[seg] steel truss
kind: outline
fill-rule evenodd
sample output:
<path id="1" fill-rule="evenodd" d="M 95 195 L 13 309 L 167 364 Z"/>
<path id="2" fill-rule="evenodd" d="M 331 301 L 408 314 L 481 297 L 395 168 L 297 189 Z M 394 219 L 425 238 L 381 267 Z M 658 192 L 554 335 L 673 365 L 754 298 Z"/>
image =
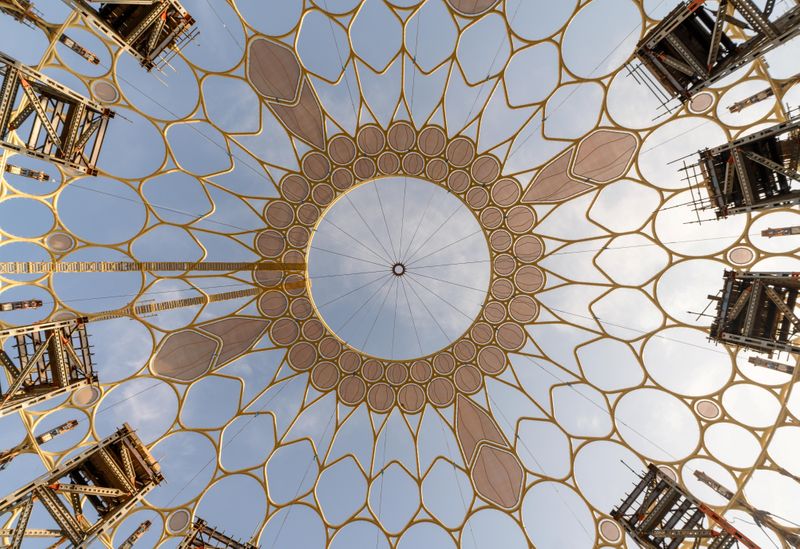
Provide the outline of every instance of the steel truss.
<path id="1" fill-rule="evenodd" d="M 714 298 L 718 301 L 716 319 L 711 323 L 710 338 L 716 341 L 738 345 L 743 347 L 770 354 L 774 351 L 800 353 L 800 347 L 792 342 L 792 338 L 800 329 L 800 320 L 795 314 L 798 292 L 800 288 L 800 273 L 782 272 L 747 272 L 725 271 L 722 296 Z"/>
<path id="2" fill-rule="evenodd" d="M 78 387 L 90 384 L 96 381 L 88 337 L 85 327 L 86 317 L 0 330 L 0 361 L 9 381 L 5 390 L 0 390 L 0 417 L 71 391 Z M 2 347 L 2 342 L 13 337 L 18 361 L 13 361 Z"/>
<path id="3" fill-rule="evenodd" d="M 205 520 L 196 517 L 191 529 L 178 547 L 178 549 L 201 548 L 208 549 L 258 549 L 257 546 L 247 542 L 238 541 L 226 535 L 207 525 Z"/>
<path id="4" fill-rule="evenodd" d="M 112 111 L 84 97 L 43 74 L 0 52 L 0 76 L 2 80 L 0 87 L 0 145 L 8 150 L 59 164 L 85 174 L 97 175 L 96 166 L 108 122 L 115 115 Z M 20 137 L 27 132 L 26 140 Z"/>
<path id="5" fill-rule="evenodd" d="M 64 0 L 107 37 L 136 58 L 148 71 L 155 67 L 159 67 L 169 62 L 168 50 L 176 53 L 186 43 L 196 36 L 196 31 L 191 31 L 195 21 L 178 0 L 116 0 L 101 2 L 94 0 Z M 90 4 L 100 4 L 96 8 Z"/>
<path id="6" fill-rule="evenodd" d="M 675 549 L 685 547 L 684 542 L 693 542 L 692 547 L 699 547 L 702 540 L 708 540 L 706 547 L 710 549 L 729 549 L 738 543 L 750 549 L 759 549 L 759 547 L 731 525 L 721 516 L 709 507 L 692 496 L 655 465 L 650 464 L 646 472 L 633 490 L 611 514 L 634 540 L 644 547 L 660 549 Z M 703 524 L 704 518 L 709 524 Z"/>
<path id="7" fill-rule="evenodd" d="M 699 152 L 699 164 L 710 201 L 715 209 L 717 218 L 723 218 L 729 215 L 757 210 L 788 206 L 800 203 L 800 173 L 797 168 L 800 161 L 800 116 L 721 146 Z"/>
<path id="8" fill-rule="evenodd" d="M 638 43 L 635 55 L 670 95 L 684 101 L 772 49 L 800 34 L 800 5 L 795 5 L 777 19 L 770 20 L 774 2 L 767 2 L 763 11 L 751 0 L 719 0 L 719 7 L 716 13 L 705 7 L 705 0 L 694 0 L 690 2 L 682 2 L 673 10 Z M 725 30 L 726 23 L 752 31 L 755 35 L 745 41 L 737 43 Z"/>
<path id="9" fill-rule="evenodd" d="M 6 547 L 17 549 L 29 538 L 47 537 L 56 539 L 54 548 L 67 541 L 76 549 L 87 548 L 93 539 L 111 529 L 138 504 L 149 491 L 163 480 L 159 466 L 135 432 L 125 423 L 117 432 L 0 501 L 0 515 L 9 514 L 10 518 L 0 533 Z M 90 516 L 97 516 L 93 523 L 83 511 L 87 502 L 93 509 Z M 51 528 L 54 521 L 58 528 Z"/>

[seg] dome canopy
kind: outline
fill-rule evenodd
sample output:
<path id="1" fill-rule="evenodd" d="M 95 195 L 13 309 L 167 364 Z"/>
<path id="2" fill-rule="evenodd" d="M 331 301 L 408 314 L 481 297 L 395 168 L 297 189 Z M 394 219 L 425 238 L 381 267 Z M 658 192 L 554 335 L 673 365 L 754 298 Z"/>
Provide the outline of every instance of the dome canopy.
<path id="1" fill-rule="evenodd" d="M 694 476 L 701 471 L 795 531 L 800 523 L 800 399 L 796 388 L 798 375 L 755 366 L 753 351 L 708 340 L 714 312 L 705 305 L 723 286 L 724 270 L 798 272 L 797 237 L 762 237 L 765 228 L 800 226 L 797 210 L 787 206 L 715 219 L 710 207 L 696 208 L 704 189 L 696 154 L 787 120 L 800 99 L 797 38 L 688 98 L 663 103 L 632 58 L 640 39 L 674 8 L 671 1 L 595 0 L 180 0 L 193 21 L 182 42 L 149 65 L 66 4 L 40 1 L 35 5 L 50 31 L 0 15 L 0 50 L 112 112 L 96 162 L 96 175 L 6 149 L 4 163 L 48 174 L 43 182 L 6 169 L 0 190 L 0 262 L 173 262 L 79 272 L 0 274 L 0 301 L 41 300 L 43 306 L 0 312 L 0 328 L 84 317 L 98 382 L 0 418 L 0 452 L 73 419 L 78 426 L 12 461 L 0 475 L 2 498 L 128 423 L 159 463 L 165 480 L 107 534 L 116 548 L 146 519 L 153 523 L 138 543 L 143 547 L 176 547 L 195 517 L 261 547 L 442 549 L 638 547 L 610 515 L 652 462 L 762 547 L 779 539 Z M 98 59 L 96 64 L 59 39 L 65 34 Z M 774 91 L 745 109 L 734 105 L 766 89 Z M 794 367 L 797 357 L 778 353 L 772 358 Z M 753 32 L 730 25 L 738 41 Z M 13 338 L 2 347 L 15 358 Z"/>

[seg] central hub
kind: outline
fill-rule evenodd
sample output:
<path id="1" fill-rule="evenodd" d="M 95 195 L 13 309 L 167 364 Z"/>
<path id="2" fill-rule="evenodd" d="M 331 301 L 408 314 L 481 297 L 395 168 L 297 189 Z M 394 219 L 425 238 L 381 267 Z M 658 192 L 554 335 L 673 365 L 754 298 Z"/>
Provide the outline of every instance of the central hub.
<path id="1" fill-rule="evenodd" d="M 409 360 L 427 356 L 449 346 L 470 328 L 485 302 L 491 274 L 489 249 L 485 234 L 472 210 L 459 198 L 440 185 L 409 177 L 388 177 L 361 183 L 339 196 L 322 214 L 309 245 L 307 259 L 311 298 L 320 318 L 337 337 L 351 347 L 369 355 L 390 360 Z"/>

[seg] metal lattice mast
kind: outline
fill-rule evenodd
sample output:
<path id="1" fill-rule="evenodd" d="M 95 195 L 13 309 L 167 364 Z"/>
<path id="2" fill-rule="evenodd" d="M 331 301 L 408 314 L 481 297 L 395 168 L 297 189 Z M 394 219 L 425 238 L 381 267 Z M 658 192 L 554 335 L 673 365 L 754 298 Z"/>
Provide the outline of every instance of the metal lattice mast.
<path id="1" fill-rule="evenodd" d="M 195 21 L 178 0 L 116 0 L 104 3 L 98 7 L 93 6 L 91 2 L 86 0 L 64 0 L 105 36 L 135 57 L 148 71 L 155 67 L 159 68 L 168 63 L 171 56 L 177 54 L 183 46 L 197 36 L 197 31 L 192 29 Z"/>
<path id="2" fill-rule="evenodd" d="M 793 547 L 800 547 L 800 534 L 793 532 L 779 524 L 768 512 L 755 508 L 743 497 L 739 497 L 733 503 L 747 511 L 753 518 L 757 524 L 766 526 L 773 530 L 784 542 Z M 695 471 L 694 475 L 699 481 L 704 483 L 726 499 L 730 501 L 734 498 L 734 493 L 726 488 L 704 473 L 700 471 Z"/>
<path id="3" fill-rule="evenodd" d="M 770 354 L 775 351 L 782 352 L 800 353 L 800 346 L 794 342 L 794 338 L 800 330 L 800 321 L 795 312 L 800 284 L 800 273 L 784 272 L 747 272 L 725 271 L 722 295 L 714 298 L 717 302 L 716 318 L 711 324 L 710 337 L 718 342 L 728 343 Z"/>
<path id="4" fill-rule="evenodd" d="M 43 31 L 51 42 L 58 41 L 91 63 L 95 64 L 99 64 L 99 58 L 93 53 L 86 49 L 64 33 L 60 32 L 60 25 L 53 24 L 49 23 L 43 19 L 33 3 L 29 0 L 0 0 L 0 11 L 12 17 L 21 23 L 38 28 Z"/>
<path id="5" fill-rule="evenodd" d="M 132 429 L 125 423 L 118 431 L 0 501 L 0 515 L 8 514 L 10 519 L 5 528 L 0 529 L 0 537 L 10 540 L 7 546 L 16 549 L 28 538 L 53 537 L 56 546 L 65 541 L 77 549 L 85 549 L 97 536 L 107 533 L 139 503 L 149 491 L 163 480 L 158 464 Z M 85 513 L 84 508 L 88 503 L 93 509 L 90 516 Z M 97 517 L 93 522 L 87 516 Z M 54 521 L 58 528 L 50 527 Z"/>
<path id="6" fill-rule="evenodd" d="M 651 463 L 647 470 L 633 490 L 611 514 L 634 540 L 644 547 L 659 549 L 675 549 L 683 546 L 683 542 L 694 541 L 693 547 L 699 547 L 700 540 L 708 540 L 707 549 L 729 549 L 738 543 L 749 549 L 761 549 L 757 545 L 731 525 L 727 520 L 712 509 L 695 498 L 657 467 Z M 704 520 L 708 522 L 707 526 L 703 524 Z"/>
<path id="7" fill-rule="evenodd" d="M 115 115 L 112 111 L 70 89 L 49 77 L 1 52 L 0 55 L 0 140 L 0 145 L 8 150 L 55 163 L 82 173 L 93 175 L 97 174 L 96 166 L 108 122 Z"/>
<path id="8" fill-rule="evenodd" d="M 0 302 L 0 312 L 6 312 L 15 310 L 32 309 L 38 308 L 42 307 L 43 303 L 41 300 L 19 300 L 21 301 L 4 302 Z"/>
<path id="9" fill-rule="evenodd" d="M 55 397 L 96 381 L 85 323 L 89 320 L 85 317 L 4 329 L 0 330 L 0 360 L 8 380 L 8 386 L 0 390 L 0 417 Z M 17 352 L 17 361 L 13 360 L 1 346 L 7 339 L 12 339 Z"/>
<path id="10" fill-rule="evenodd" d="M 139 541 L 150 528 L 152 524 L 148 519 L 140 524 L 137 528 L 123 543 L 119 545 L 117 549 L 129 549 L 133 548 L 135 544 Z"/>
<path id="11" fill-rule="evenodd" d="M 258 547 L 252 543 L 239 541 L 232 538 L 208 525 L 205 520 L 196 517 L 192 527 L 178 547 L 178 549 L 189 549 L 193 548 L 212 549 L 258 549 Z"/>
<path id="12" fill-rule="evenodd" d="M 748 362 L 754 365 L 770 369 L 791 375 L 793 375 L 795 368 L 796 367 L 760 357 L 749 357 Z"/>
<path id="13" fill-rule="evenodd" d="M 648 70 L 668 95 L 686 101 L 696 94 L 773 49 L 787 42 L 800 33 L 800 5 L 795 5 L 777 18 L 771 19 L 774 2 L 767 2 L 763 11 L 751 0 L 720 0 L 718 9 L 714 12 L 704 6 L 706 0 L 694 0 L 680 3 L 638 43 L 635 56 Z M 736 43 L 726 26 L 747 27 L 751 32 L 750 38 L 741 43 Z M 737 15 L 745 22 L 740 22 Z"/>
<path id="14" fill-rule="evenodd" d="M 51 440 L 59 435 L 71 430 L 78 425 L 78 420 L 71 420 L 34 438 L 28 437 L 21 443 L 10 450 L 0 451 L 0 471 L 4 469 L 14 458 L 23 453 L 36 451 L 37 447 Z"/>
<path id="15" fill-rule="evenodd" d="M 256 296 L 263 292 L 262 288 L 255 287 L 227 292 L 133 305 L 114 310 L 96 313 L 89 316 L 54 322 L 49 322 L 0 330 L 0 363 L 5 371 L 8 384 L 5 388 L 0 383 L 0 417 L 72 391 L 78 387 L 99 381 L 93 367 L 86 323 L 125 317 L 152 315 L 164 311 Z M 6 339 L 13 339 L 19 356 L 15 362 L 1 346 Z"/>
<path id="16" fill-rule="evenodd" d="M 769 238 L 775 237 L 800 235 L 800 226 L 789 226 L 791 227 L 775 228 L 776 229 L 770 228 L 762 231 L 761 236 Z"/>
<path id="17" fill-rule="evenodd" d="M 796 83 L 800 81 L 800 74 L 788 79 L 773 82 L 773 85 L 758 92 L 744 99 L 734 103 L 727 108 L 732 113 L 740 112 L 748 107 L 770 98 L 776 95 L 779 101 L 783 93 Z"/>
<path id="18" fill-rule="evenodd" d="M 703 182 L 711 205 L 715 210 L 718 219 L 733 214 L 793 205 L 800 203 L 800 173 L 798 169 L 800 162 L 800 116 L 789 120 L 720 146 L 700 152 L 698 165 L 702 174 Z"/>
<path id="19" fill-rule="evenodd" d="M 0 161 L 0 165 L 5 167 L 0 167 L 0 171 L 4 171 L 9 174 L 16 175 L 43 182 L 49 181 L 50 177 L 46 172 L 41 171 L 9 164 L 6 162 L 6 154 L 3 154 L 2 161 Z"/>
<path id="20" fill-rule="evenodd" d="M 152 315 L 159 312 L 178 308 L 195 306 L 210 303 L 255 296 L 264 291 L 260 288 L 248 288 L 241 290 L 237 290 L 223 293 L 183 298 L 172 300 L 133 305 L 119 309 L 92 314 L 89 318 L 93 321 L 97 321 L 123 317 Z"/>

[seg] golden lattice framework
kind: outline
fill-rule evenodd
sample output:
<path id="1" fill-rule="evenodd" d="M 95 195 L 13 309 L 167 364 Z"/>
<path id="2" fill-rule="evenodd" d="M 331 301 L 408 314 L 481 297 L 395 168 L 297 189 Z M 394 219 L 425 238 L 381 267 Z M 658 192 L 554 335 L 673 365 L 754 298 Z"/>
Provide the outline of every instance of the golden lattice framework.
<path id="1" fill-rule="evenodd" d="M 95 99 L 122 113 L 132 112 L 147 119 L 161 134 L 166 153 L 157 170 L 143 178 L 126 178 L 103 172 L 136 193 L 147 211 L 147 222 L 135 236 L 107 248 L 137 260 L 133 243 L 155 224 L 166 224 L 142 191 L 148 179 L 183 170 L 166 133 L 179 120 L 205 121 L 224 136 L 232 167 L 198 179 L 208 190 L 220 187 L 213 177 L 233 172 L 241 150 L 275 182 L 277 198 L 240 197 L 264 219 L 263 231 L 225 231 L 171 222 L 193 234 L 196 230 L 247 245 L 255 255 L 287 262 L 304 262 L 312 231 L 327 206 L 354 185 L 383 176 L 423 177 L 451 191 L 475 213 L 489 244 L 492 263 L 490 289 L 482 311 L 464 335 L 443 350 L 417 360 L 392 362 L 367 356 L 336 338 L 317 314 L 300 275 L 260 272 L 252 282 L 227 274 L 230 285 L 261 285 L 263 294 L 209 320 L 198 310 L 182 328 L 164 329 L 152 316 L 132 319 L 148 337 L 136 344 L 152 350 L 146 364 L 114 382 L 104 382 L 100 364 L 101 391 L 84 389 L 53 408 L 20 413 L 24 426 L 32 431 L 50 415 L 68 410 L 90 427 L 76 448 L 98 439 L 98 411 L 133 381 L 154 380 L 175 397 L 174 415 L 151 441 L 154 452 L 169 437 L 202 436 L 216 451 L 208 486 L 166 506 L 144 505 L 158 520 L 153 529 L 163 540 L 186 530 L 190 516 L 213 487 L 235 476 L 257 483 L 268 504 L 252 535 L 266 547 L 291 508 L 305 507 L 323 525 L 325 545 L 335 545 L 337 533 L 355 522 L 368 522 L 394 546 L 420 524 L 432 524 L 455 544 L 476 543 L 470 517 L 499 512 L 524 534 L 525 543 L 554 548 L 525 518 L 526 503 L 547 486 L 553 507 L 564 502 L 568 519 L 580 523 L 571 533 L 576 546 L 626 546 L 620 529 L 586 489 L 587 478 L 579 464 L 602 444 L 637 462 L 656 462 L 686 483 L 698 457 L 728 470 L 724 481 L 740 495 L 755 473 L 792 469 L 769 450 L 776 431 L 796 428 L 800 410 L 789 394 L 800 373 L 777 384 L 742 372 L 743 353 L 732 347 L 718 347 L 728 372 L 723 383 L 699 394 L 661 384 L 644 359 L 646 345 L 679 329 L 697 330 L 659 300 L 658 290 L 672 267 L 710 259 L 722 267 L 745 269 L 762 261 L 791 257 L 798 247 L 777 254 L 759 246 L 750 228 L 769 213 L 749 214 L 736 236 L 720 238 L 721 245 L 705 253 L 684 252 L 660 238 L 656 219 L 661 210 L 686 199 L 685 188 L 668 187 L 646 179 L 639 155 L 663 144 L 649 139 L 686 120 L 716 125 L 731 140 L 754 126 L 786 119 L 781 101 L 745 127 L 727 126 L 717 119 L 722 97 L 744 82 L 763 80 L 776 85 L 761 59 L 720 86 L 698 94 L 685 108 L 651 122 L 626 125 L 616 119 L 607 99 L 624 67 L 595 78 L 580 77 L 562 63 L 557 82 L 546 98 L 526 106 L 532 120 L 563 87 L 589 81 L 603 90 L 602 106 L 593 127 L 574 139 L 563 139 L 559 152 L 512 174 L 504 170 L 525 123 L 487 150 L 480 142 L 492 94 L 478 95 L 463 128 L 450 128 L 444 112 L 452 82 L 442 84 L 441 96 L 423 121 L 413 117 L 413 91 L 403 87 L 386 121 L 366 100 L 361 79 L 349 98 L 360 115 L 353 132 L 328 109 L 318 90 L 332 83 L 308 71 L 297 52 L 301 18 L 326 11 L 324 2 L 306 2 L 296 24 L 278 37 L 259 33 L 232 0 L 217 9 L 238 16 L 245 41 L 239 61 L 229 70 L 211 72 L 182 52 L 179 65 L 195 76 L 201 93 L 190 113 L 178 120 L 153 118 L 125 96 L 126 81 L 113 69 L 91 78 L 74 69 L 52 42 L 38 68 L 60 69 L 83 81 Z M 247 83 L 290 137 L 295 166 L 282 165 L 245 146 L 210 116 L 202 85 L 211 75 Z M 231 366 L 266 349 L 284 356 L 270 381 L 250 392 L 240 389 L 235 414 L 218 429 L 190 428 L 180 416 L 194 386 L 208 379 L 247 383 Z M 634 437 L 617 409 L 634 395 L 656 395 L 675 410 L 689 411 L 697 434 L 690 452 L 678 456 L 655 452 Z M 45 234 L 26 239 L 0 229 L 0 241 L 35 243 L 56 261 L 87 247 L 104 246 L 76 235 L 58 218 L 58 198 L 78 178 L 62 172 L 63 184 L 48 194 L 26 193 L 4 175 L 0 199 L 34 200 L 53 213 L 53 224 Z M 623 178 L 655 193 L 654 207 L 638 228 L 622 232 L 603 224 L 592 211 L 603 188 Z M 601 257 L 622 233 L 643 238 L 668 258 L 643 280 L 624 284 Z M 276 497 L 264 473 L 280 451 L 309 444 L 316 478 L 287 501 Z M 660 313 L 656 325 L 623 337 L 594 313 L 594 308 L 622 290 L 632 291 Z M 275 443 L 257 462 L 239 470 L 225 466 L 224 448 L 255 418 L 268 415 Z M 583 361 L 602 344 L 612 345 L 631 358 L 639 371 L 637 381 L 602 387 Z M 401 528 L 390 528 L 374 495 L 389 470 L 417 488 Z M 363 487 L 344 520 L 333 520 L 323 493 L 327 473 L 346 466 Z M 509 0 L 449 0 L 441 3 L 460 36 L 484 18 L 506 15 Z M 705 434 L 722 423 L 749 432 L 758 449 L 750 463 L 736 463 L 712 449 Z M 778 403 L 774 421 L 756 426 L 726 408 L 725 395 L 732 388 L 750 391 Z M 603 434 L 587 434 L 564 422 L 563 393 L 590 396 L 609 427 Z M 387 3 L 365 0 L 340 13 L 329 12 L 331 27 L 343 32 L 366 4 L 379 4 L 404 24 L 432 0 Z M 541 466 L 522 429 L 551 433 L 564 444 L 562 467 Z M 572 215 L 581 207 L 580 220 L 598 228 L 599 237 L 542 236 L 540 228 L 556 217 Z M 425 484 L 439 478 L 442 463 L 454 479 L 452 504 L 466 508 L 454 520 L 437 509 Z M 550 36 L 532 41 L 514 33 L 511 53 L 539 44 L 561 48 L 568 26 L 593 2 L 581 1 Z M 591 289 L 584 309 L 567 311 L 546 305 L 540 296 L 562 288 Z M 55 305 L 48 318 L 83 311 L 59 297 L 52 277 L 31 281 L 3 280 L 4 289 L 36 285 L 51 295 Z M 360 417 L 370 446 L 369 457 L 341 448 L 336 441 L 350 435 Z M 293 381 L 302 384 L 301 398 L 289 415 L 268 405 Z M 577 341 L 559 340 L 560 350 L 532 335 L 555 327 L 582 333 Z M 416 452 L 413 462 L 386 455 L 390 427 L 395 430 L 389 445 L 409 440 Z M 547 260 L 560 255 L 578 258 L 587 251 L 594 254 L 571 271 Z M 474 86 L 494 88 L 509 113 L 515 111 L 494 74 Z M 391 63 L 414 64 L 408 36 Z M 48 468 L 73 451 L 49 452 L 45 446 L 39 456 Z M 438 425 L 447 448 L 436 450 L 425 428 Z M 455 51 L 434 70 L 462 71 Z M 187 273 L 177 277 L 202 292 L 203 276 Z M 154 278 L 142 275 L 137 301 L 157 284 Z M 73 14 L 62 28 L 94 32 Z M 500 395 L 525 400 L 528 412 L 508 407 Z M 545 372 L 535 393 L 526 377 L 532 370 Z M 322 415 L 323 432 L 304 431 L 304 424 Z M 123 54 L 103 38 L 114 68 Z M 636 3 L 643 29 L 656 22 Z M 133 516 L 123 523 L 129 531 L 141 521 Z M 222 21 L 198 17 L 201 27 Z M 600 277 L 585 277 L 588 262 Z M 534 131 L 546 141 L 543 121 Z M 734 507 L 714 500 L 722 512 Z"/>

